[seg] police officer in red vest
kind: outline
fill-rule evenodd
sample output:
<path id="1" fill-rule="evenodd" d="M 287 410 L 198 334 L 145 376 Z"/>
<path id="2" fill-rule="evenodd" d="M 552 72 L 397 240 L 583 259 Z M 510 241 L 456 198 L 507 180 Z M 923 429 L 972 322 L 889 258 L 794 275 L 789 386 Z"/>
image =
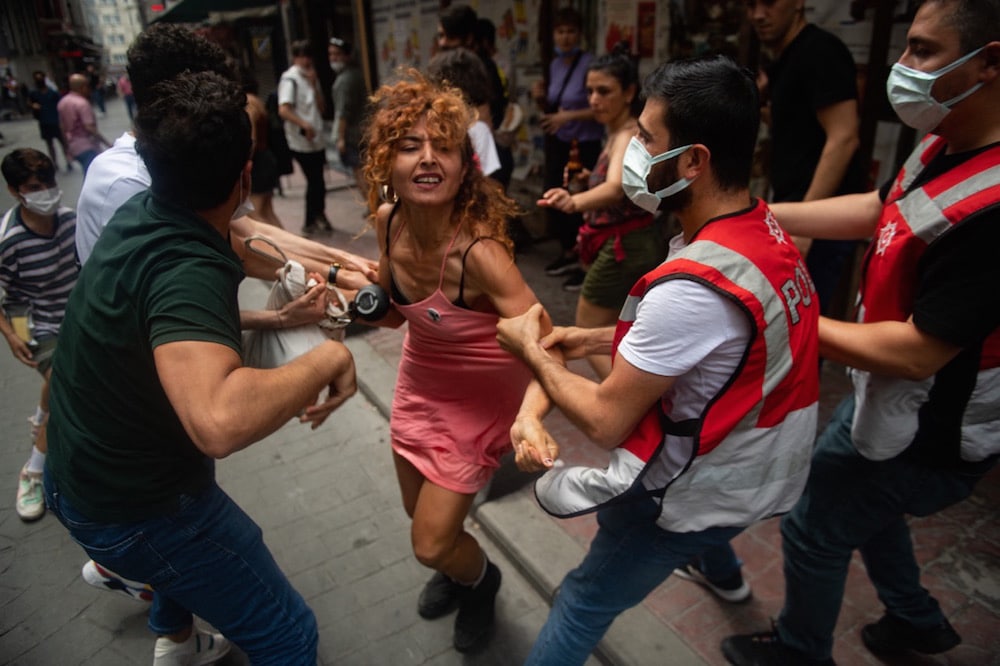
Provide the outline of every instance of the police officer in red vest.
<path id="1" fill-rule="evenodd" d="M 922 585 L 905 515 L 928 516 L 966 498 L 1000 453 L 1000 267 L 996 254 L 1000 235 L 1000 0 L 925 0 L 908 30 L 907 47 L 888 77 L 887 93 L 900 120 L 926 134 L 895 178 L 878 191 L 812 202 L 773 206 L 779 221 L 789 232 L 815 238 L 872 238 L 862 271 L 857 322 L 820 321 L 820 354 L 850 367 L 855 391 L 839 408 L 818 443 L 805 493 L 782 523 L 786 586 L 785 604 L 773 632 L 727 638 L 721 646 L 731 664 L 833 664 L 833 636 L 852 552 L 857 548 L 886 612 L 881 619 L 862 628 L 861 639 L 868 649 L 879 655 L 944 652 L 962 640 Z"/>
<path id="2" fill-rule="evenodd" d="M 560 328 L 539 343 L 539 306 L 498 326 L 498 340 L 532 368 L 545 393 L 531 387 L 511 432 L 518 465 L 525 470 L 551 468 L 535 485 L 543 509 L 560 517 L 597 510 L 600 528 L 584 561 L 566 576 L 527 664 L 582 664 L 618 614 L 635 605 L 676 569 L 690 564 L 711 580 L 731 580 L 733 593 L 750 596 L 728 541 L 751 523 L 789 510 L 806 482 L 816 419 L 818 302 L 802 258 L 765 203 L 750 196 L 748 185 L 759 116 L 758 90 L 749 74 L 724 57 L 666 64 L 652 73 L 643 84 L 646 103 L 623 162 L 623 189 L 631 199 L 645 210 L 673 212 L 683 231 L 671 241 L 668 260 L 635 283 L 615 327 L 597 329 Z M 559 450 L 539 421 L 552 402 L 598 445 L 612 452 L 608 468 L 552 466 Z M 569 358 L 600 352 L 613 354 L 612 373 L 600 384 L 573 373 L 545 352 L 558 344 Z"/>

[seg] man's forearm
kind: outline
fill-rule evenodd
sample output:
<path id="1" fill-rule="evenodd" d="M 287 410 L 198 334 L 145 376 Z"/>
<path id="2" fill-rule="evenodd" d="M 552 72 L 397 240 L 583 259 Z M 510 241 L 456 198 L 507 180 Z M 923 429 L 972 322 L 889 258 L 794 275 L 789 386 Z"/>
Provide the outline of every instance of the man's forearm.
<path id="1" fill-rule="evenodd" d="M 351 369 L 353 361 L 349 351 L 342 344 L 330 341 L 322 344 L 283 366 L 265 370 L 236 366 L 221 376 L 215 375 L 218 366 L 198 362 L 207 358 L 196 355 L 198 347 L 167 349 L 181 343 L 161 346 L 155 352 L 158 373 L 178 416 L 191 438 L 202 451 L 213 458 L 221 458 L 248 446 L 272 433 L 298 414 L 320 394 L 338 375 Z M 210 390 L 197 391 L 199 385 L 215 386 Z M 184 389 L 194 383 L 196 390 Z"/>
<path id="2" fill-rule="evenodd" d="M 843 179 L 857 146 L 857 140 L 853 141 L 848 138 L 841 139 L 830 139 L 825 144 L 808 189 L 804 197 L 805 201 L 828 198 L 835 194 Z"/>

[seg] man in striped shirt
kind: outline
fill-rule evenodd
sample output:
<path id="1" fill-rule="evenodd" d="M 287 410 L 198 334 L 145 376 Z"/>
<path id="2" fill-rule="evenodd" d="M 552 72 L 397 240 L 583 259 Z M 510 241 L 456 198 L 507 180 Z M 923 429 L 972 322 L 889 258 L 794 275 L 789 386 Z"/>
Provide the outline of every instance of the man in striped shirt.
<path id="1" fill-rule="evenodd" d="M 48 390 L 52 359 L 68 296 L 76 281 L 79 270 L 75 250 L 76 213 L 71 209 L 60 206 L 61 193 L 56 183 L 54 165 L 49 157 L 35 149 L 15 149 L 4 158 L 0 166 L 11 196 L 18 202 L 0 220 L 0 292 L 5 316 L 0 318 L 0 329 L 14 356 L 25 365 L 37 369 L 44 379 L 39 404 L 31 418 L 33 447 L 30 458 L 20 472 L 16 504 L 17 515 L 24 521 L 35 521 L 46 513 L 41 483 L 46 451 L 45 423 L 48 415 Z"/>

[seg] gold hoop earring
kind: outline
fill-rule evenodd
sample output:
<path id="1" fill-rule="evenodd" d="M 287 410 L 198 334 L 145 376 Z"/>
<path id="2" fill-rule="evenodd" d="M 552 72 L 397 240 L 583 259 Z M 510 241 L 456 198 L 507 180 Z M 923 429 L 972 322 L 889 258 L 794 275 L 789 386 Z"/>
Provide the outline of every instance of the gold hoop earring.
<path id="1" fill-rule="evenodd" d="M 389 184 L 385 184 L 381 186 L 380 193 L 380 198 L 385 202 L 392 204 L 398 203 L 398 196 Z"/>

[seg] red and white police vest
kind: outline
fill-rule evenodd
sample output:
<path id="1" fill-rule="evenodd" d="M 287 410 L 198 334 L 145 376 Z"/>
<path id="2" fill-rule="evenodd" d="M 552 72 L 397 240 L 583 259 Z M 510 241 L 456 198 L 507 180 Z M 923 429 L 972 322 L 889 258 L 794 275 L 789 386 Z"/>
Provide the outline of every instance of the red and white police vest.
<path id="1" fill-rule="evenodd" d="M 707 403 L 699 418 L 676 421 L 670 392 L 653 407 L 621 445 L 612 451 L 609 468 L 563 467 L 551 470 L 536 482 L 535 490 L 540 506 L 553 515 L 567 517 L 597 510 L 641 483 L 647 495 L 661 498 L 660 528 L 678 532 L 697 531 L 713 526 L 741 526 L 789 510 L 805 486 L 815 433 L 818 393 L 817 327 L 819 307 L 812 282 L 799 253 L 764 202 L 759 201 L 749 212 L 715 220 L 700 229 L 690 244 L 635 283 L 623 308 L 615 335 L 614 350 L 634 321 L 636 308 L 647 291 L 666 280 L 681 279 L 699 281 L 739 304 L 751 322 L 751 337 L 738 368 L 724 388 Z"/>
<path id="2" fill-rule="evenodd" d="M 1000 145 L 986 150 L 909 192 L 907 190 L 936 155 L 946 147 L 946 140 L 929 134 L 911 154 L 898 174 L 886 200 L 872 243 L 867 252 L 859 295 L 858 322 L 905 321 L 911 316 L 918 279 L 917 264 L 924 252 L 936 239 L 974 213 L 1000 203 Z M 851 438 L 861 454 L 872 460 L 883 460 L 896 456 L 911 444 L 918 429 L 918 410 L 927 400 L 934 378 L 918 381 L 886 377 L 859 370 L 851 370 L 855 393 L 855 413 Z M 973 463 L 1000 452 L 1000 333 L 999 329 L 988 337 L 983 348 L 977 381 L 963 416 L 961 439 L 961 458 Z"/>

